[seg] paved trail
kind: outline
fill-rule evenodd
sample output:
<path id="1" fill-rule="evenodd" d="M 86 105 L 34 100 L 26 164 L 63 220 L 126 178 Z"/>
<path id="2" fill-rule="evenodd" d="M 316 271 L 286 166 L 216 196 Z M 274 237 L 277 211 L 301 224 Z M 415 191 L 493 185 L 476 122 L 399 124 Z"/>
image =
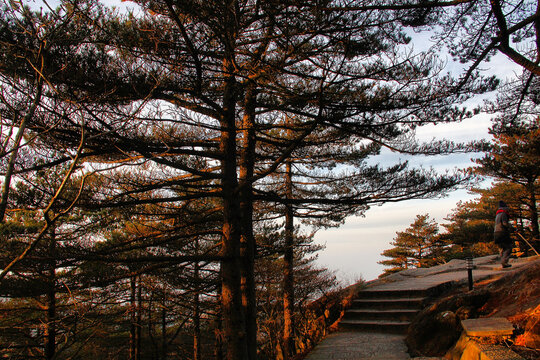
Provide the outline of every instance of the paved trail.
<path id="1" fill-rule="evenodd" d="M 404 341 L 404 336 L 400 335 L 356 332 L 338 332 L 330 335 L 324 340 L 309 354 L 306 360 L 371 360 L 375 359 L 394 360 L 401 360 L 410 359 Z"/>
<path id="2" fill-rule="evenodd" d="M 375 359 L 388 360 L 403 360 L 410 359 L 404 342 L 405 336 L 401 335 L 356 331 L 339 331 L 328 336 L 309 353 L 305 360 L 371 360 Z M 368 289 L 388 290 L 426 289 L 449 281 L 466 284 L 468 277 L 465 260 L 454 260 L 446 264 L 426 269 L 413 269 L 394 274 L 386 278 L 385 282 L 377 280 L 368 285 Z M 502 270 L 496 256 L 488 256 L 481 258 L 474 259 L 475 268 L 473 275 L 475 281 L 502 274 L 534 261 L 540 261 L 539 257 L 519 259 L 514 259 L 510 262 L 514 267 Z"/>

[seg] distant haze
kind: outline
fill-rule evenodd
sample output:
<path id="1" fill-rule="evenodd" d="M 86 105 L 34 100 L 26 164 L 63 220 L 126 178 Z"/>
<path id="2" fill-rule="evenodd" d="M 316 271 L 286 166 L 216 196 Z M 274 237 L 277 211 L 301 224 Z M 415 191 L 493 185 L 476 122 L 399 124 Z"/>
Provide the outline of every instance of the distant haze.
<path id="1" fill-rule="evenodd" d="M 391 203 L 380 206 L 373 207 L 366 213 L 366 217 L 350 217 L 344 225 L 339 228 L 319 231 L 315 237 L 316 243 L 326 245 L 325 249 L 319 252 L 318 264 L 336 272 L 338 279 L 346 283 L 352 283 L 360 279 L 369 280 L 376 279 L 383 271 L 384 267 L 376 262 L 386 258 L 380 255 L 384 250 L 393 247 L 390 243 L 396 237 L 396 232 L 405 230 L 414 220 L 417 214 L 429 214 L 430 218 L 436 220 L 439 224 L 443 222 L 445 217 L 456 207 L 456 203 L 461 200 L 466 201 L 474 198 L 465 190 L 460 190 L 452 193 L 446 198 L 434 200 L 411 200 L 398 203 Z"/>

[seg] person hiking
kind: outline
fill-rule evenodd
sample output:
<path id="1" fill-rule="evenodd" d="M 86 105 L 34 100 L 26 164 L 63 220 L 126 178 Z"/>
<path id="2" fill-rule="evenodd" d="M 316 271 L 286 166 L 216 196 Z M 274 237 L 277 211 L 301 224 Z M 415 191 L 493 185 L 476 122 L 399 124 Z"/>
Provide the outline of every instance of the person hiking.
<path id="1" fill-rule="evenodd" d="M 512 250 L 512 241 L 510 235 L 512 228 L 509 222 L 510 216 L 509 209 L 504 201 L 499 201 L 499 207 L 496 213 L 495 221 L 494 234 L 494 241 L 501 249 L 501 264 L 503 268 L 507 268 L 512 266 L 508 263 Z"/>

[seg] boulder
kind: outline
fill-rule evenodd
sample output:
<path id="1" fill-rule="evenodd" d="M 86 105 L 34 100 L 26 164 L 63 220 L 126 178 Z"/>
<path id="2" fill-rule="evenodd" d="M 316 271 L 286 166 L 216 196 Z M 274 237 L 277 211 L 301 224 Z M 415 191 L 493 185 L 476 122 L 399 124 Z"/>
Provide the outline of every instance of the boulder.
<path id="1" fill-rule="evenodd" d="M 458 319 L 455 313 L 451 311 L 445 311 L 437 313 L 432 313 L 422 317 L 422 320 L 416 322 L 414 328 L 409 330 L 409 335 L 407 344 L 412 353 L 416 355 L 439 356 L 444 354 L 448 348 L 452 346 L 460 336 L 461 330 Z"/>
<path id="2" fill-rule="evenodd" d="M 477 315 L 476 310 L 484 305 L 488 298 L 489 294 L 484 291 L 476 291 L 474 292 L 457 294 L 441 300 L 425 309 L 418 314 L 409 327 L 406 339 L 406 343 L 411 354 L 415 356 L 443 356 L 456 342 L 460 337 L 463 330 L 460 321 Z"/>

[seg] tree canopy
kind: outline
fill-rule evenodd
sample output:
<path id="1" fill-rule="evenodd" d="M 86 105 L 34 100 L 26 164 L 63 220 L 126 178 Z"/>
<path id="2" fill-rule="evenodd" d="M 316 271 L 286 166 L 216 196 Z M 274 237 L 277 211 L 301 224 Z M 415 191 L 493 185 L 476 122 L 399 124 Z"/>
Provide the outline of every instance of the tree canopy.
<path id="1" fill-rule="evenodd" d="M 493 131 L 493 144 L 486 155 L 476 161 L 480 166 L 474 170 L 480 174 L 490 176 L 502 181 L 507 181 L 521 187 L 527 195 L 527 200 L 525 204 L 533 237 L 538 238 L 539 233 L 537 199 L 539 190 L 540 160 L 540 116 L 529 122 L 514 123 L 500 131 Z"/>
<path id="2" fill-rule="evenodd" d="M 428 214 L 417 215 L 415 220 L 405 231 L 397 232 L 393 242 L 390 243 L 395 246 L 390 249 L 383 251 L 382 255 L 391 259 L 378 262 L 386 266 L 391 266 L 391 269 L 385 269 L 385 274 L 396 272 L 412 268 L 419 268 L 433 266 L 443 261 L 441 250 L 443 246 L 438 235 L 439 231 L 439 227 L 434 219 L 430 219 Z"/>
<path id="3" fill-rule="evenodd" d="M 2 169 L 5 176 L 1 202 L 2 222 L 33 205 L 28 201 L 22 210 L 15 206 L 16 186 L 28 186 L 40 200 L 37 212 L 44 224 L 41 233 L 27 235 L 25 252 L 9 252 L 22 267 L 26 256 L 53 236 L 55 229 L 82 229 L 85 246 L 72 254 L 74 263 L 89 271 L 88 275 L 74 271 L 74 279 L 86 278 L 90 288 L 100 281 L 120 281 L 124 292 L 134 310 L 130 319 L 132 354 L 139 354 L 141 335 L 135 330 L 144 320 L 141 301 L 154 301 L 151 282 L 169 280 L 168 267 L 183 275 L 181 285 L 186 293 L 201 292 L 188 303 L 193 314 L 200 314 L 200 299 L 219 299 L 219 309 L 212 314 L 220 324 L 216 326 L 226 359 L 255 359 L 257 355 L 256 289 L 255 262 L 263 251 L 255 229 L 284 217 L 285 212 L 317 227 L 340 224 L 347 215 L 362 213 L 372 204 L 436 196 L 466 181 L 463 174 L 438 174 L 431 169 L 412 168 L 405 162 L 373 165 L 373 159 L 384 148 L 407 154 L 445 154 L 470 150 L 470 146 L 449 141 L 420 143 L 414 139 L 415 128 L 429 124 L 458 122 L 473 114 L 460 105 L 473 95 L 494 89 L 499 81 L 473 74 L 459 80 L 446 75 L 434 52 L 414 53 L 405 28 L 424 25 L 423 14 L 412 8 L 392 9 L 369 2 L 352 4 L 329 1 L 180 1 L 160 0 L 136 1 L 137 11 L 125 13 L 114 11 L 93 0 L 63 1 L 57 9 L 34 11 L 20 3 L 3 4 L 0 16 L 0 52 L 2 143 Z M 44 187 L 34 186 L 36 173 L 45 170 L 65 177 Z M 53 311 L 57 295 L 51 292 L 46 323 L 53 325 L 58 314 Z M 55 329 L 47 328 L 48 359 L 54 356 Z M 200 272 L 212 274 L 220 285 L 201 286 Z M 111 278 L 94 266 L 109 263 Z M 65 222 L 71 213 L 80 215 L 74 225 Z M 160 334 L 166 337 L 169 311 Z M 5 267 L 2 276 L 11 280 L 13 274 Z M 88 222 L 103 227 L 88 231 Z M 54 282 L 54 265 L 49 277 Z"/>

